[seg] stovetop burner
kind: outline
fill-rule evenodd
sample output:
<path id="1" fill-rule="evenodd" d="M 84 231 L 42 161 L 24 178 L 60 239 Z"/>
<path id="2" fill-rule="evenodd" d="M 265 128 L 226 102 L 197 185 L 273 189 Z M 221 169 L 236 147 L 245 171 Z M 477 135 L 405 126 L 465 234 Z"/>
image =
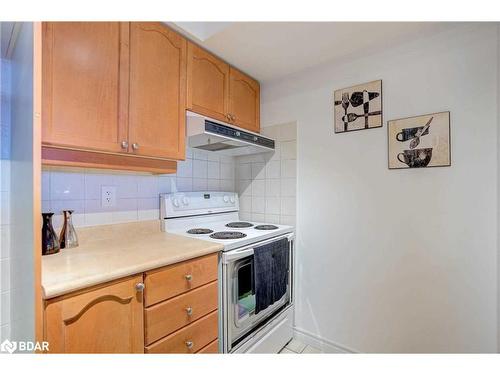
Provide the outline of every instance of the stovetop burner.
<path id="1" fill-rule="evenodd" d="M 278 227 L 274 225 L 266 224 L 264 225 L 259 225 L 255 226 L 255 229 L 260 230 L 273 230 L 278 229 Z"/>
<path id="2" fill-rule="evenodd" d="M 213 233 L 213 230 L 205 228 L 194 228 L 187 231 L 188 234 L 208 234 Z"/>
<path id="3" fill-rule="evenodd" d="M 235 228 L 248 228 L 253 226 L 253 224 L 248 222 L 231 222 L 227 224 L 226 223 L 226 227 Z"/>
<path id="4" fill-rule="evenodd" d="M 223 231 L 221 232 L 216 232 L 210 235 L 211 238 L 216 239 L 239 239 L 247 236 L 243 233 L 242 232 L 232 231 Z"/>

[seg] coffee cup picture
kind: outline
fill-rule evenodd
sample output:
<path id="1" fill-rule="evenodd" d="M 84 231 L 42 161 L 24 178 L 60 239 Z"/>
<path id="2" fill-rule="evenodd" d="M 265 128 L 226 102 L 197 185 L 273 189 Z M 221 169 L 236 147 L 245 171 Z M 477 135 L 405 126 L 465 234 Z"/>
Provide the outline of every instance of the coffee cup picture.
<path id="1" fill-rule="evenodd" d="M 450 112 L 440 112 L 388 121 L 388 169 L 426 168 L 431 167 L 451 166 L 450 129 Z"/>
<path id="2" fill-rule="evenodd" d="M 396 134 L 396 139 L 401 142 L 405 142 L 416 137 L 417 133 L 422 130 L 425 126 L 421 126 L 417 127 L 407 128 L 402 129 L 399 133 Z M 429 128 L 428 128 L 420 135 L 424 136 L 429 134 Z"/>
<path id="3" fill-rule="evenodd" d="M 406 164 L 411 168 L 417 168 L 426 167 L 430 162 L 432 158 L 432 154 L 433 148 L 423 148 L 421 149 L 405 150 L 397 155 L 397 159 L 402 163 Z"/>

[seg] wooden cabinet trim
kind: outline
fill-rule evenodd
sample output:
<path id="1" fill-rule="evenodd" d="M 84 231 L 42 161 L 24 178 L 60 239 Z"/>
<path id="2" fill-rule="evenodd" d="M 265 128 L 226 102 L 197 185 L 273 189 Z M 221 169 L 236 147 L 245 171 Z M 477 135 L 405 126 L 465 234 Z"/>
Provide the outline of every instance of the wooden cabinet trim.
<path id="1" fill-rule="evenodd" d="M 115 170 L 129 170 L 162 174 L 176 173 L 177 163 L 174 161 L 141 157 L 135 157 L 131 155 L 104 153 L 54 147 L 42 146 L 42 164 L 50 166 L 63 166 L 85 168 L 97 168 Z"/>

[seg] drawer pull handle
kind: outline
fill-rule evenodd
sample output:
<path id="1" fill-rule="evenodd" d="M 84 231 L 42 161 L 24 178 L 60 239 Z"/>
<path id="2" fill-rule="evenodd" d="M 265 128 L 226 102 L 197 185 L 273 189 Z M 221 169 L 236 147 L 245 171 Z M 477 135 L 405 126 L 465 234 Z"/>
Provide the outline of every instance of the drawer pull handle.
<path id="1" fill-rule="evenodd" d="M 186 276 L 185 274 L 185 279 L 190 282 L 191 280 L 192 282 L 192 275 L 191 274 L 187 274 Z"/>
<path id="2" fill-rule="evenodd" d="M 189 349 L 193 348 L 194 344 L 192 341 L 186 341 L 185 343 L 188 349 Z"/>
<path id="3" fill-rule="evenodd" d="M 191 307 L 187 307 L 186 310 L 187 315 L 190 316 L 192 315 L 193 311 L 193 310 Z"/>

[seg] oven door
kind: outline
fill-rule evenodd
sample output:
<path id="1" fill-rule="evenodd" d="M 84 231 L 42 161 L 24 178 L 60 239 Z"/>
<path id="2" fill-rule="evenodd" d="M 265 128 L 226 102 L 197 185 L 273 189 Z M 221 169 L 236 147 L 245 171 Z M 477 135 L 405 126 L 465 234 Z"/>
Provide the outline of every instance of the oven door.
<path id="1" fill-rule="evenodd" d="M 223 311 L 225 326 L 226 349 L 229 351 L 246 338 L 250 334 L 292 302 L 292 264 L 293 235 L 281 236 L 255 244 L 251 247 L 230 251 L 222 255 L 223 265 L 223 286 L 224 294 L 223 298 L 224 302 Z M 255 315 L 255 293 L 253 247 L 261 246 L 270 243 L 283 239 L 288 237 L 289 265 L 289 273 L 287 289 L 282 298 L 267 308 Z"/>

